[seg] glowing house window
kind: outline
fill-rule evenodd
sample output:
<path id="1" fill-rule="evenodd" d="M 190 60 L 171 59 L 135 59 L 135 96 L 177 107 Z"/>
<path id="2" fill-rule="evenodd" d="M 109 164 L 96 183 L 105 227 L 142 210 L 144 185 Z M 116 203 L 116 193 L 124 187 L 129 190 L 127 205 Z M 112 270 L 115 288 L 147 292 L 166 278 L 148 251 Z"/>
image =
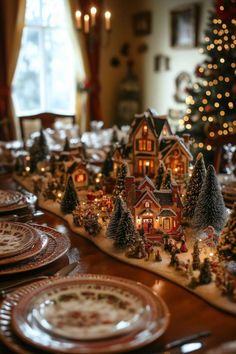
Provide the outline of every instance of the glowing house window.
<path id="1" fill-rule="evenodd" d="M 145 202 L 144 206 L 146 207 L 144 208 L 149 208 L 150 206 L 150 202 Z"/>
<path id="2" fill-rule="evenodd" d="M 139 174 L 154 174 L 154 160 L 140 159 L 139 158 L 138 165 L 138 170 Z"/>
<path id="3" fill-rule="evenodd" d="M 147 135 L 148 131 L 148 128 L 146 124 L 143 126 L 143 134 L 146 135 Z"/>
<path id="4" fill-rule="evenodd" d="M 77 174 L 75 178 L 75 179 L 77 183 L 81 183 L 85 182 L 86 178 L 86 174 L 82 173 L 78 174 Z"/>
<path id="5" fill-rule="evenodd" d="M 137 144 L 137 150 L 140 151 L 146 151 L 150 152 L 153 151 L 153 147 L 154 145 L 153 140 L 147 139 L 138 139 Z"/>

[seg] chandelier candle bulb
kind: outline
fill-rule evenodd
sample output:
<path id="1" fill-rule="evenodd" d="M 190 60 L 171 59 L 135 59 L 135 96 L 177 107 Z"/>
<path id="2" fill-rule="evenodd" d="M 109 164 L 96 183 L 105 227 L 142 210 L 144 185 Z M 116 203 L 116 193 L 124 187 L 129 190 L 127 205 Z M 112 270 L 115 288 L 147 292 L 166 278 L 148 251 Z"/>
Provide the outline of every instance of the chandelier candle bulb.
<path id="1" fill-rule="evenodd" d="M 82 15 L 81 11 L 77 10 L 75 14 L 76 20 L 76 25 L 79 30 L 83 29 L 82 28 Z"/>
<path id="2" fill-rule="evenodd" d="M 84 31 L 85 33 L 89 33 L 90 27 L 90 22 L 89 24 L 90 17 L 87 13 L 85 16 L 84 14 Z"/>
<path id="3" fill-rule="evenodd" d="M 111 13 L 110 11 L 106 11 L 104 15 L 105 19 L 105 27 L 106 31 L 110 31 L 111 29 Z"/>
<path id="4" fill-rule="evenodd" d="M 96 7 L 92 7 L 90 10 L 91 18 L 91 25 L 92 27 L 95 26 L 96 22 L 96 15 L 97 11 Z"/>

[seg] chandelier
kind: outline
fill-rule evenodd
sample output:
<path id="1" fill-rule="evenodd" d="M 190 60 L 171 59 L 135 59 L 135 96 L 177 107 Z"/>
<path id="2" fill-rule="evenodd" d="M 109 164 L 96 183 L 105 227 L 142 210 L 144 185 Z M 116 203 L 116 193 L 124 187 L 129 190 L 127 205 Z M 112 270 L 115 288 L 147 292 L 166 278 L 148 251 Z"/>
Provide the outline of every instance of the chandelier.
<path id="1" fill-rule="evenodd" d="M 98 12 L 96 7 L 92 6 L 88 12 L 84 14 L 83 15 L 82 11 L 78 10 L 75 12 L 76 25 L 78 30 L 86 34 L 88 34 L 95 29 L 96 24 L 97 20 Z M 101 17 L 106 32 L 110 32 L 111 30 L 111 12 L 109 11 L 105 11 Z"/>

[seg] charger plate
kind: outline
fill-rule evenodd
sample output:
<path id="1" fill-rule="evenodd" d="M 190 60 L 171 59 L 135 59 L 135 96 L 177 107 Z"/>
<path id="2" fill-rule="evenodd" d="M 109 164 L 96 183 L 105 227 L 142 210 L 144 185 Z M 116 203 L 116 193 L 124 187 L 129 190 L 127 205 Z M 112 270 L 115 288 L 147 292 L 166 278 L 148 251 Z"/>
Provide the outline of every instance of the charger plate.
<path id="1" fill-rule="evenodd" d="M 61 257 L 66 253 L 70 246 L 70 241 L 68 237 L 51 228 L 35 224 L 31 224 L 37 231 L 42 232 L 46 234 L 48 238 L 48 242 L 45 248 L 40 253 L 35 256 L 30 258 L 13 264 L 1 266 L 0 269 L 0 275 L 10 275 L 29 271 L 34 270 L 49 264 L 55 261 Z"/>
<path id="2" fill-rule="evenodd" d="M 162 335 L 166 329 L 169 321 L 169 313 L 165 304 L 161 298 L 157 296 L 147 287 L 139 283 L 116 277 L 92 274 L 83 274 L 69 279 L 69 277 L 56 280 L 46 281 L 22 288 L 11 294 L 6 298 L 2 304 L 0 312 L 0 339 L 10 348 L 16 350 L 20 353 L 29 353 L 30 350 L 27 351 L 27 344 L 34 348 L 33 353 L 45 351 L 60 353 L 105 353 L 117 353 L 135 349 L 143 346 L 153 341 Z M 115 296 L 118 300 L 115 301 L 117 307 L 123 300 L 123 307 L 126 303 L 127 308 L 137 310 L 134 303 L 129 305 L 135 299 L 142 308 L 137 311 L 138 316 L 136 325 L 131 325 L 130 328 L 118 334 L 109 335 L 104 338 L 104 334 L 86 340 L 70 338 L 64 335 L 67 330 L 66 327 L 63 335 L 56 333 L 55 328 L 51 330 L 46 329 L 44 323 L 39 323 L 34 312 L 34 305 L 39 306 L 41 302 L 45 304 L 46 294 L 55 300 L 55 294 L 64 297 L 65 302 L 70 302 L 74 294 L 81 295 L 81 289 L 88 288 L 90 284 L 91 290 L 86 289 L 84 296 L 91 296 L 95 289 L 97 294 L 99 293 L 100 301 L 104 303 L 104 294 L 106 300 L 114 301 Z M 113 298 L 106 297 L 111 291 L 113 294 Z M 81 329 L 76 323 L 75 327 L 82 333 Z M 110 306 L 109 301 L 105 308 Z M 86 307 L 88 311 L 91 307 Z"/>
<path id="3" fill-rule="evenodd" d="M 10 222 L 4 221 L 6 222 L 0 222 L 0 261 L 2 257 L 3 258 L 13 256 L 26 250 L 29 249 L 38 238 L 38 234 L 36 230 L 32 227 L 26 224 L 15 222 Z"/>

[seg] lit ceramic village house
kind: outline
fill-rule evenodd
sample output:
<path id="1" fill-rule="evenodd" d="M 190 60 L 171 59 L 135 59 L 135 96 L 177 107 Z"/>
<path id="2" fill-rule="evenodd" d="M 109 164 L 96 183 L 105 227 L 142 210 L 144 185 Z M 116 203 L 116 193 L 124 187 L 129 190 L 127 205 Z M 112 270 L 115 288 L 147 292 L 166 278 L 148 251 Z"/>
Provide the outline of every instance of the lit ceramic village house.
<path id="1" fill-rule="evenodd" d="M 189 169 L 189 165 L 193 158 L 189 150 L 189 135 L 186 134 L 183 139 L 177 136 L 173 135 L 166 116 L 158 116 L 156 112 L 153 109 L 149 109 L 141 115 L 135 115 L 135 118 L 131 126 L 129 140 L 127 147 L 130 151 L 128 158 L 125 160 L 129 166 L 130 175 L 135 176 L 137 180 L 141 180 L 146 175 L 153 179 L 156 175 L 161 160 L 167 169 L 170 168 L 172 172 L 172 177 L 178 184 L 182 184 L 188 177 Z M 115 156 L 115 160 L 117 160 L 117 156 Z"/>

